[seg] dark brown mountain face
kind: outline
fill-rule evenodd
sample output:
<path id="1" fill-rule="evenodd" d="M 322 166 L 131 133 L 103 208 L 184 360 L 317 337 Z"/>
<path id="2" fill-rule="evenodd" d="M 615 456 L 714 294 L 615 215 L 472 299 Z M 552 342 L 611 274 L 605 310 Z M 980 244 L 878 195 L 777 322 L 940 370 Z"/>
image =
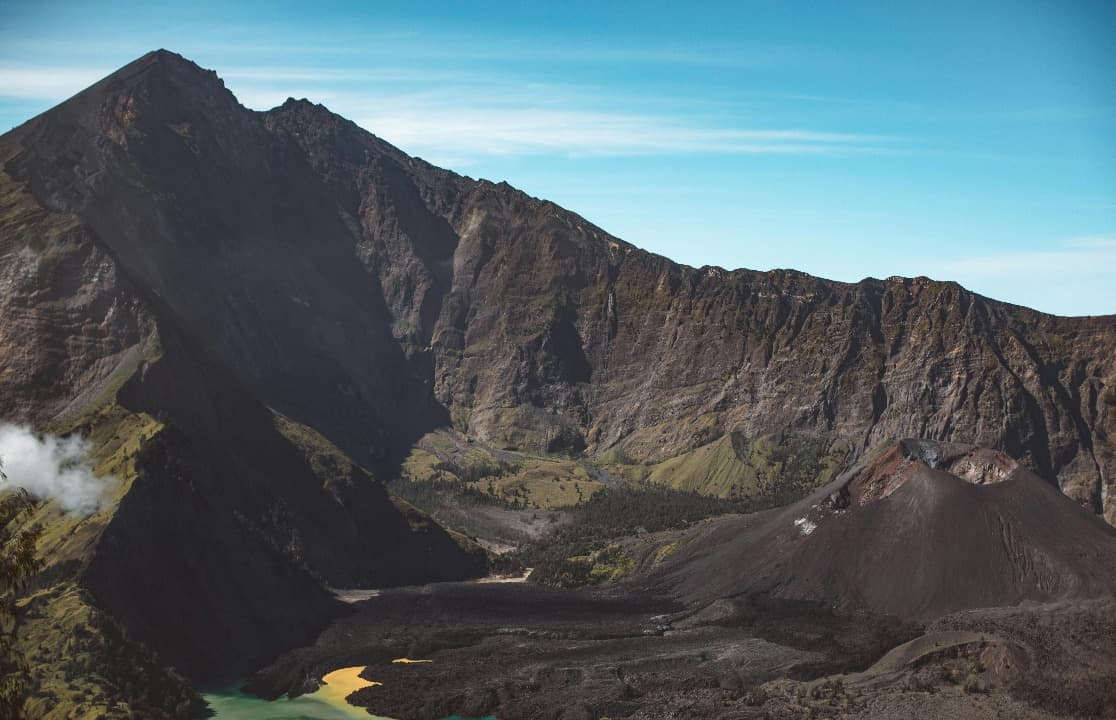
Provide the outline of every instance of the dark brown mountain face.
<path id="1" fill-rule="evenodd" d="M 131 633 L 195 679 L 209 679 L 249 669 L 280 648 L 307 640 L 340 609 L 324 585 L 375 587 L 482 575 L 484 554 L 408 508 L 397 507 L 374 476 L 421 429 L 443 421 L 429 386 L 393 339 L 383 294 L 353 253 L 354 232 L 299 149 L 275 139 L 257 116 L 240 107 L 215 76 L 169 53 L 152 53 L 1 140 L 4 272 L 1 415 L 58 432 L 90 431 L 125 491 L 114 506 L 81 523 L 81 542 L 64 540 L 47 552 L 57 566 L 47 576 L 76 576 L 93 601 L 119 619 Z M 327 458 L 327 473 L 314 463 Z"/>
<path id="2" fill-rule="evenodd" d="M 700 604 L 731 596 L 760 596 L 818 602 L 844 610 L 863 610 L 905 618 L 930 619 L 961 610 L 1033 602 L 1059 602 L 1111 597 L 1116 591 L 1116 529 L 1074 504 L 1006 454 L 965 445 L 909 440 L 880 448 L 844 476 L 800 502 L 769 513 L 726 520 L 697 531 L 653 578 L 688 602 Z"/>
<path id="3" fill-rule="evenodd" d="M 476 548 L 388 497 L 380 485 L 419 436 L 447 423 L 491 445 L 595 456 L 618 449 L 634 462 L 663 460 L 731 433 L 744 438 L 841 439 L 858 455 L 890 438 L 913 436 L 983 445 L 1005 453 L 1095 513 L 1116 522 L 1116 317 L 1058 318 L 979 297 L 952 283 L 897 278 L 843 284 L 795 273 L 684 267 L 615 239 L 576 215 L 503 185 L 461 177 L 405 154 L 318 105 L 292 100 L 264 114 L 244 109 L 216 76 L 171 52 L 149 54 L 0 139 L 0 418 L 27 421 L 54 432 L 87 431 L 96 444 L 98 464 L 122 482 L 108 509 L 49 540 L 56 567 L 46 576 L 71 578 L 140 639 L 195 676 L 241 669 L 274 650 L 306 638 L 334 607 L 323 585 L 371 586 L 465 577 L 484 571 Z M 212 621 L 215 616 L 253 618 L 237 626 Z"/>
<path id="4" fill-rule="evenodd" d="M 1098 511 L 1107 504 L 1116 406 L 1113 384 L 1116 318 L 1057 318 L 978 297 L 951 283 L 895 278 L 847 285 L 788 271 L 753 272 L 679 266 L 609 236 L 571 213 L 501 185 L 461 177 L 413 159 L 319 106 L 293 100 L 265 114 L 244 110 L 214 75 L 166 51 L 151 54 L 4 138 L 5 171 L 14 196 L 30 196 L 39 207 L 33 222 L 73 224 L 74 243 L 113 258 L 107 269 L 123 273 L 266 404 L 323 433 L 360 461 L 374 464 L 447 416 L 482 439 L 541 449 L 558 434 L 594 453 L 620 444 L 634 460 L 665 458 L 710 437 L 708 425 L 749 435 L 831 435 L 856 439 L 862 448 L 896 436 L 954 439 L 1002 449 L 1062 485 L 1069 495 Z M 11 372 L 4 413 L 47 418 L 76 393 L 65 383 L 30 382 Z M 135 341 L 115 335 L 83 358 L 12 358 L 66 377 Z"/>
<path id="5" fill-rule="evenodd" d="M 951 283 L 899 278 L 845 285 L 790 271 L 757 272 L 685 267 L 634 248 L 549 202 L 534 200 L 508 186 L 458 177 L 406 156 L 346 121 L 306 102 L 291 101 L 263 116 L 275 135 L 297 144 L 360 233 L 355 250 L 382 290 L 400 348 L 433 382 L 435 395 L 459 427 L 485 440 L 539 451 L 586 448 L 591 455 L 619 446 L 634 460 L 660 460 L 709 441 L 712 433 L 847 438 L 863 450 L 895 437 L 920 437 L 968 442 L 1004 450 L 1062 488 L 1070 497 L 1113 521 L 1114 430 L 1116 426 L 1116 317 L 1058 318 L 983 298 Z"/>

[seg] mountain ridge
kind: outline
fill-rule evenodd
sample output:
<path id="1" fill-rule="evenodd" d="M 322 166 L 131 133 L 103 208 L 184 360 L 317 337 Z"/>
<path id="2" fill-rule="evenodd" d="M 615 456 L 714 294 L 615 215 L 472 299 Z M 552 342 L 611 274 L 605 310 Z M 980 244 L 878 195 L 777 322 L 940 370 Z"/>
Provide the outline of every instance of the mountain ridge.
<path id="1" fill-rule="evenodd" d="M 769 365 L 803 334 L 825 332 L 824 304 L 857 305 L 839 321 L 848 328 L 845 364 L 857 364 L 856 352 L 874 351 L 870 364 L 888 366 L 904 342 L 903 331 L 912 318 L 887 331 L 889 348 L 883 348 L 885 303 L 904 317 L 915 310 L 922 322 L 932 312 L 942 316 L 939 326 L 927 328 L 940 353 L 979 354 L 1009 378 L 1011 403 L 1024 405 L 1028 428 L 1017 438 L 1010 425 L 998 434 L 977 426 L 958 439 L 1029 454 L 1035 468 L 1045 476 L 1068 475 L 1059 482 L 1076 498 L 1102 512 L 1107 506 L 1111 447 L 1095 458 L 1092 448 L 1095 440 L 1110 446 L 1112 368 L 1098 362 L 1116 327 L 1116 316 L 1060 318 L 981 297 L 954 283 L 917 278 L 865 279 L 857 283 L 829 281 L 795 271 L 724 270 L 713 266 L 693 268 L 641 250 L 547 201 L 538 201 L 506 185 L 457 175 L 410 156 L 319 105 L 292 100 L 263 113 L 244 109 L 214 73 L 162 49 L 146 55 L 59 106 L 53 114 L 156 75 L 155 85 L 198 84 L 242 118 L 232 126 L 258 119 L 271 137 L 296 146 L 329 194 L 344 200 L 341 217 L 366 272 L 378 276 L 395 339 L 407 361 L 433 362 L 436 402 L 461 417 L 479 415 L 465 424 L 488 440 L 540 442 L 539 435 L 568 433 L 573 444 L 601 451 L 620 442 L 637 459 L 662 459 L 663 452 L 647 446 L 664 443 L 668 455 L 695 445 L 692 439 L 674 433 L 663 442 L 646 437 L 658 417 L 641 417 L 594 427 L 589 416 L 621 416 L 613 400 L 603 407 L 577 390 L 587 384 L 587 363 L 600 376 L 609 358 L 607 347 L 616 328 L 617 286 L 611 276 L 630 266 L 643 284 L 686 291 L 683 297 L 661 298 L 638 289 L 635 305 L 648 300 L 685 319 L 695 299 L 734 320 L 720 334 L 744 335 L 745 353 L 717 338 L 719 354 L 732 354 L 737 367 L 750 359 Z M 499 374 L 528 374 L 526 392 L 496 392 L 489 377 L 487 398 L 470 397 L 480 383 L 460 375 L 483 376 L 472 367 L 460 373 L 462 332 L 470 320 L 452 314 L 473 311 L 468 298 L 476 288 L 460 281 L 460 271 L 482 273 L 491 253 L 525 273 L 533 271 L 522 247 L 496 247 L 472 237 L 487 216 L 505 214 L 513 207 L 540 226 L 527 230 L 523 221 L 496 220 L 529 232 L 517 241 L 575 242 L 580 259 L 543 259 L 550 276 L 538 285 L 496 278 L 520 297 L 550 295 L 551 308 L 533 308 L 545 316 L 528 321 L 553 326 L 558 335 L 528 338 L 525 346 L 527 367 L 501 367 Z M 849 418 L 859 431 L 847 433 L 823 386 L 813 388 L 811 401 L 823 417 L 769 418 L 721 418 L 720 430 L 743 429 L 748 435 L 822 432 L 863 437 L 863 449 L 892 436 L 950 438 L 955 431 L 944 417 L 922 429 L 907 422 L 893 432 L 876 430 L 876 412 L 883 418 L 894 404 L 887 376 L 874 381 L 875 368 L 858 379 L 856 418 Z M 119 113 L 136 100 L 131 95 L 97 118 L 108 136 L 117 138 L 136 108 Z M 720 394 L 734 389 L 738 408 L 742 391 L 753 398 L 766 380 L 757 377 L 747 388 L 734 388 L 728 364 L 701 382 L 721 385 Z M 1086 353 L 1085 368 L 1064 368 L 1063 347 L 1098 339 L 1101 347 Z M 179 118 L 174 133 L 192 154 L 199 152 L 198 143 L 221 138 L 191 125 L 188 131 Z M 714 390 L 688 400 L 691 414 L 721 413 Z M 557 410 L 559 418 L 550 430 L 530 409 L 531 404 Z M 164 270 L 136 263 L 147 285 Z M 939 378 L 920 378 L 933 394 L 958 395 L 934 386 Z M 38 118 L 8 134 L 14 140 L 30 132 Z M 1042 436 L 1051 426 L 1066 438 L 1048 442 Z M 647 329 L 634 327 L 629 343 L 639 343 Z M 1092 394 L 1091 416 L 1076 407 Z M 56 193 L 43 186 L 35 194 L 49 201 Z M 259 143 L 274 143 L 249 122 Z M 782 348 L 761 336 L 780 332 Z M 497 407 L 510 406 L 518 417 L 510 419 Z M 222 231 L 220 217 L 203 231 Z M 485 316 L 484 331 L 501 322 Z M 965 347 L 969 333 L 982 347 Z M 557 371 L 557 383 L 538 375 Z M 777 416 L 781 413 L 768 408 L 755 415 Z M 419 376 L 429 376 L 430 368 L 414 369 Z M 952 339 L 941 336 L 961 325 Z M 1052 458 L 1049 445 L 1063 446 Z M 8 158 L 8 172 L 20 169 Z M 946 349 L 943 340 L 962 341 Z M 1032 330 L 1043 332 L 1037 345 Z M 541 328 L 511 328 L 530 333 Z M 1047 421 L 1052 410 L 1062 417 Z M 228 155 L 219 143 L 213 150 Z"/>
<path id="2" fill-rule="evenodd" d="M 209 78 L 243 110 L 266 117 L 291 107 L 310 108 L 329 118 L 340 121 L 375 139 L 385 151 L 395 156 L 463 179 L 511 189 L 531 199 L 573 214 L 613 240 L 653 256 L 665 259 L 682 269 L 728 274 L 742 273 L 787 274 L 819 279 L 832 284 L 846 286 L 918 281 L 936 283 L 947 283 L 983 299 L 1052 317 L 1066 319 L 1116 319 L 1116 314 L 1061 315 L 1038 310 L 1026 305 L 998 299 L 971 291 L 953 280 L 939 280 L 923 275 L 910 276 L 892 275 L 885 278 L 867 276 L 855 281 L 837 280 L 804 272 L 791 267 L 778 267 L 767 270 L 756 270 L 742 266 L 731 268 L 714 264 L 692 265 L 674 260 L 664 255 L 644 250 L 628 242 L 612 236 L 579 214 L 561 207 L 551 201 L 522 191 L 504 180 L 491 180 L 437 167 L 421 157 L 409 155 L 401 149 L 332 110 L 328 106 L 305 97 L 297 98 L 290 96 L 281 104 L 266 110 L 255 110 L 242 105 L 215 70 L 206 69 L 181 54 L 165 48 L 150 51 L 58 104 L 64 105 L 103 85 L 133 80 L 147 71 L 170 64 L 176 64 L 199 77 Z M 51 112 L 53 108 L 28 119 L 4 134 L 14 133 L 41 116 Z"/>
<path id="3" fill-rule="evenodd" d="M 465 578 L 485 572 L 483 553 L 388 495 L 382 486 L 422 434 L 449 425 L 496 448 L 653 464 L 706 446 L 727 434 L 791 449 L 819 439 L 849 441 L 852 461 L 894 437 L 963 441 L 1005 452 L 1092 511 L 1116 523 L 1116 316 L 1059 318 L 981 297 L 956 284 L 920 278 L 832 282 L 795 271 L 691 268 L 634 247 L 573 213 L 502 184 L 472 180 L 412 157 L 321 106 L 294 100 L 262 113 L 243 108 L 215 74 L 167 51 L 156 50 L 0 138 L 0 416 L 58 433 L 88 432 L 101 462 L 121 479 L 120 495 L 91 519 L 65 519 L 48 505 L 38 515 L 54 527 L 47 546 L 60 559 L 41 580 L 75 582 L 132 635 L 195 677 L 233 673 L 311 635 L 336 610 L 323 585 L 374 586 Z M 168 630 L 164 612 L 119 579 L 143 576 L 165 587 L 164 605 L 190 620 Z M 338 460 L 322 472 L 290 434 L 326 441 Z M 252 616 L 258 623 L 214 627 L 204 621 L 212 612 Z"/>
<path id="4" fill-rule="evenodd" d="M 868 610 L 885 615 L 931 619 L 963 610 L 1028 602 L 1045 603 L 1110 597 L 1116 590 L 1116 529 L 1069 502 L 1046 483 L 1006 455 L 973 446 L 906 439 L 878 449 L 839 478 L 800 501 L 766 514 L 719 520 L 698 529 L 647 581 L 668 587 L 692 605 L 752 596 L 823 602 L 845 611 Z"/>

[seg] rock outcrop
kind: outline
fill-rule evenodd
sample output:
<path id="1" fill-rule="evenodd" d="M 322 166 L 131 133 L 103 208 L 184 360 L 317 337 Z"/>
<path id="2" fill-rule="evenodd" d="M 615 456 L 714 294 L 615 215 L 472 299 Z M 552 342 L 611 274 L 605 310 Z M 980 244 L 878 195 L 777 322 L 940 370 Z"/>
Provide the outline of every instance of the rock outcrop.
<path id="1" fill-rule="evenodd" d="M 262 116 L 275 135 L 297 145 L 359 234 L 354 250 L 382 289 L 399 347 L 424 372 L 457 426 L 485 440 L 536 450 L 604 451 L 619 445 L 633 460 L 661 460 L 710 441 L 710 433 L 736 432 L 748 437 L 827 437 L 853 441 L 860 452 L 890 438 L 920 437 L 990 446 L 1016 457 L 1085 506 L 1116 521 L 1116 317 L 1060 318 L 984 298 L 950 282 L 901 278 L 842 284 L 791 271 L 760 272 L 687 267 L 639 250 L 553 204 L 531 198 L 503 183 L 469 180 L 408 157 L 353 124 L 305 101 L 290 101 Z"/>
<path id="2" fill-rule="evenodd" d="M 0 139 L 0 253 L 0 418 L 34 423 L 42 431 L 90 433 L 119 483 L 110 507 L 85 519 L 59 517 L 47 507 L 42 516 L 51 526 L 44 548 L 49 565 L 40 581 L 75 582 L 138 639 L 195 680 L 210 680 L 248 671 L 282 648 L 308 640 L 343 608 L 326 587 L 373 587 L 465 578 L 485 572 L 483 551 L 388 497 L 380 481 L 394 448 L 409 446 L 413 432 L 441 421 L 441 411 L 390 335 L 390 318 L 375 282 L 352 256 L 352 233 L 301 154 L 275 140 L 257 116 L 240 107 L 213 74 L 166 52 L 152 53 Z M 329 473 L 313 466 L 315 453 L 333 457 Z"/>
<path id="3" fill-rule="evenodd" d="M 479 559 L 441 529 L 390 502 L 378 484 L 422 433 L 448 423 L 486 441 L 540 451 L 597 454 L 616 449 L 635 461 L 666 459 L 732 432 L 742 438 L 839 438 L 857 456 L 886 439 L 911 436 L 981 444 L 1007 453 L 1089 509 L 1116 521 L 1116 317 L 1058 318 L 983 298 L 952 283 L 898 278 L 842 284 L 792 272 L 687 268 L 623 242 L 568 211 L 507 186 L 455 175 L 407 155 L 322 107 L 294 99 L 266 113 L 244 109 L 214 74 L 172 53 L 157 50 L 0 138 L 0 416 L 60 432 L 104 429 L 105 417 L 152 417 L 160 429 L 119 462 L 125 486 L 118 504 L 78 535 L 81 581 L 140 636 L 185 668 L 216 668 L 203 636 L 177 637 L 118 579 L 140 572 L 171 596 L 213 612 L 251 613 L 273 601 L 252 627 L 207 629 L 230 639 L 236 666 L 306 633 L 298 622 L 328 605 L 320 583 L 391 583 L 466 576 L 480 571 Z M 322 477 L 298 449 L 308 443 L 342 459 L 343 477 Z"/>
<path id="4" fill-rule="evenodd" d="M 861 610 L 908 619 L 931 619 L 956 611 L 997 606 L 1014 606 L 1026 601 L 1049 603 L 1111 597 L 1116 591 L 1116 529 L 1058 493 L 1053 487 L 1003 453 L 957 444 L 907 440 L 879 448 L 841 478 L 799 502 L 767 513 L 721 520 L 695 530 L 663 566 L 649 575 L 651 584 L 669 589 L 688 603 L 703 605 L 730 597 L 757 596 L 818 603 L 844 611 Z"/>

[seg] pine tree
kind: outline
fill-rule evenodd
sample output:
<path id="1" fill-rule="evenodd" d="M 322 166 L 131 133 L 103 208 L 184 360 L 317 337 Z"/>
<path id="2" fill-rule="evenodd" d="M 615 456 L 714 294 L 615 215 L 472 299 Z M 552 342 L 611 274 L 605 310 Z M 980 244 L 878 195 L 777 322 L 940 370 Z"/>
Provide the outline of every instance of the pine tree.
<path id="1" fill-rule="evenodd" d="M 36 545 L 42 529 L 38 526 L 20 528 L 35 506 L 26 490 L 18 489 L 7 493 L 0 501 L 0 718 L 14 718 L 21 717 L 30 681 L 29 667 L 16 648 L 16 599 L 28 577 L 39 568 L 40 562 L 36 555 Z M 3 472 L 0 459 L 0 487 L 6 486 L 7 477 Z"/>

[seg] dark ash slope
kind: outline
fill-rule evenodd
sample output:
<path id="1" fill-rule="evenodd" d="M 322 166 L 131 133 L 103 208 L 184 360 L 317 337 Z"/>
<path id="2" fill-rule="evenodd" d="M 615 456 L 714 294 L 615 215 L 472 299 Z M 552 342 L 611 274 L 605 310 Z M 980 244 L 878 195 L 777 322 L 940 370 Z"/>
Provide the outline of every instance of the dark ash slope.
<path id="1" fill-rule="evenodd" d="M 31 421 L 54 432 L 83 431 L 139 449 L 117 459 L 115 472 L 126 491 L 119 504 L 81 523 L 81 545 L 51 546 L 45 578 L 75 580 L 136 639 L 197 680 L 245 672 L 284 647 L 307 641 L 341 610 L 324 586 L 379 586 L 482 575 L 486 563 L 478 548 L 465 548 L 435 523 L 393 503 L 375 476 L 415 432 L 445 417 L 396 344 L 381 293 L 352 253 L 353 235 L 302 154 L 274 139 L 258 116 L 241 108 L 213 74 L 166 52 L 150 54 L 0 139 L 3 275 L 0 297 L 0 417 Z M 280 430 L 279 417 L 306 437 L 318 438 L 310 426 L 334 439 L 338 471 L 323 477 L 300 445 Z M 141 437 L 126 434 L 136 423 L 148 428 Z"/>
<path id="2" fill-rule="evenodd" d="M 100 602 L 173 661 L 198 672 L 230 669 L 303 636 L 327 604 L 320 581 L 339 584 L 407 582 L 476 574 L 482 564 L 439 528 L 390 504 L 378 484 L 418 435 L 447 421 L 486 441 L 539 449 L 598 452 L 619 445 L 635 460 L 668 457 L 730 430 L 747 436 L 852 438 L 858 453 L 885 438 L 915 436 L 980 443 L 1018 457 L 1091 510 L 1113 516 L 1116 318 L 1057 318 L 985 299 L 951 283 L 895 278 L 844 285 L 792 272 L 686 268 L 617 240 L 572 213 L 503 185 L 463 178 L 406 155 L 320 106 L 293 100 L 264 114 L 244 109 L 213 73 L 165 50 L 149 54 L 0 139 L 0 416 L 64 432 L 80 427 L 113 437 L 119 418 L 159 431 L 140 452 L 118 459 L 127 493 L 118 506 L 88 523 L 70 557 Z M 258 622 L 245 629 L 191 626 L 181 634 L 121 580 L 141 575 L 192 610 L 253 616 Z M 275 424 L 278 414 L 309 444 L 344 458 L 344 471 L 325 479 Z"/>
<path id="3" fill-rule="evenodd" d="M 1113 596 L 1116 592 L 1116 530 L 1076 505 L 1004 454 L 968 446 L 922 441 L 904 441 L 880 451 L 842 478 L 808 498 L 778 511 L 719 522 L 690 540 L 653 578 L 653 584 L 664 586 L 689 603 L 705 603 L 724 597 L 756 595 L 823 602 L 841 610 L 861 609 L 913 619 L 928 619 L 965 609 L 1019 604 L 1024 601 L 1051 602 Z"/>

